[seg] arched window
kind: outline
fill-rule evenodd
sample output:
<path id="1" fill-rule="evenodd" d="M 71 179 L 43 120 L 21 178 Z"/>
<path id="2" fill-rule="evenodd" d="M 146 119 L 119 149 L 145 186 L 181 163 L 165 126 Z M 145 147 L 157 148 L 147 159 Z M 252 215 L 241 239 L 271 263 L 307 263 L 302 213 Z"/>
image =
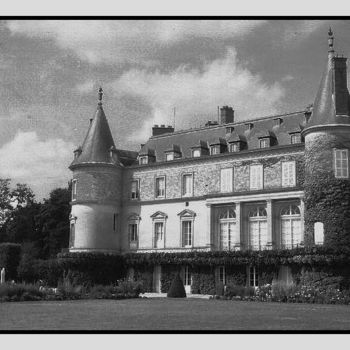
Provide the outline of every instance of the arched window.
<path id="1" fill-rule="evenodd" d="M 223 207 L 218 210 L 219 232 L 219 246 L 221 250 L 232 250 L 235 246 L 239 245 L 240 240 L 239 237 L 239 231 L 236 225 L 236 213 L 234 207 L 230 206 L 231 207 Z"/>
<path id="2" fill-rule="evenodd" d="M 302 240 L 301 233 L 301 216 L 299 206 L 291 204 L 281 209 L 281 247 L 287 249 L 294 248 L 301 244 Z"/>
<path id="3" fill-rule="evenodd" d="M 248 215 L 249 223 L 249 239 L 250 249 L 255 250 L 261 250 L 266 248 L 267 244 L 267 214 L 266 209 L 262 206 L 256 206 L 250 211 Z"/>

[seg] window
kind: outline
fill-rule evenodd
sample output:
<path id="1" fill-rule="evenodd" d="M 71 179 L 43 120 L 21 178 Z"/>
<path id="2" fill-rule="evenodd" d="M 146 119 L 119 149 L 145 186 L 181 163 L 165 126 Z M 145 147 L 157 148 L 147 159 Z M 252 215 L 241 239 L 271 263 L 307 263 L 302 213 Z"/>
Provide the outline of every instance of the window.
<path id="1" fill-rule="evenodd" d="M 224 169 L 221 169 L 221 175 L 220 180 L 221 192 L 232 192 L 233 188 L 233 168 L 228 168 Z"/>
<path id="2" fill-rule="evenodd" d="M 139 181 L 137 180 L 133 180 L 135 181 L 131 181 L 131 199 L 134 200 L 139 198 L 139 191 L 138 186 L 139 188 Z"/>
<path id="3" fill-rule="evenodd" d="M 234 142 L 236 143 L 231 143 L 229 147 L 230 152 L 238 152 L 240 151 L 239 142 Z"/>
<path id="4" fill-rule="evenodd" d="M 258 269 L 254 266 L 250 266 L 249 269 L 249 286 L 254 287 L 258 287 L 259 285 L 259 280 Z"/>
<path id="5" fill-rule="evenodd" d="M 165 177 L 159 177 L 157 178 L 156 179 L 156 197 L 159 198 L 164 198 L 165 196 Z"/>
<path id="6" fill-rule="evenodd" d="M 323 245 L 324 241 L 324 226 L 322 222 L 317 222 L 315 223 L 314 224 L 314 236 L 315 244 L 318 245 Z"/>
<path id="7" fill-rule="evenodd" d="M 164 248 L 164 222 L 155 222 L 154 225 L 154 248 Z"/>
<path id="8" fill-rule="evenodd" d="M 218 215 L 219 225 L 219 246 L 221 250 L 230 250 L 235 247 L 239 246 L 240 242 L 239 231 L 236 225 L 236 215 L 235 211 L 233 207 L 224 207 L 219 209 Z"/>
<path id="9" fill-rule="evenodd" d="M 223 283 L 221 284 L 226 285 L 226 275 L 225 266 L 220 266 L 218 269 L 218 279 L 219 283 Z"/>
<path id="10" fill-rule="evenodd" d="M 139 215 L 135 213 L 132 213 L 128 218 L 128 230 L 129 248 L 132 249 L 138 249 L 138 239 L 139 231 L 138 233 L 139 227 L 139 223 L 141 219 Z"/>
<path id="11" fill-rule="evenodd" d="M 146 156 L 141 156 L 143 157 L 139 157 L 139 164 L 142 165 L 148 164 L 148 157 Z"/>
<path id="12" fill-rule="evenodd" d="M 200 157 L 201 156 L 201 152 L 198 148 L 197 150 L 193 150 L 192 155 L 194 157 Z"/>
<path id="13" fill-rule="evenodd" d="M 193 192 L 193 174 L 184 174 L 182 180 L 182 195 L 185 196 L 192 196 Z"/>
<path id="14" fill-rule="evenodd" d="M 263 188 L 263 165 L 251 165 L 250 168 L 250 189 L 253 190 L 258 190 Z"/>
<path id="15" fill-rule="evenodd" d="M 220 154 L 220 146 L 218 145 L 214 145 L 216 146 L 211 146 L 210 149 L 210 154 L 213 155 Z"/>
<path id="16" fill-rule="evenodd" d="M 72 182 L 72 201 L 76 200 L 77 192 L 77 181 L 75 178 Z"/>
<path id="17" fill-rule="evenodd" d="M 270 145 L 270 139 L 266 138 L 262 139 L 260 139 L 260 148 L 268 148 Z"/>
<path id="18" fill-rule="evenodd" d="M 138 240 L 138 224 L 136 223 L 130 223 L 129 226 L 129 241 L 132 242 L 137 242 Z"/>
<path id="19" fill-rule="evenodd" d="M 117 214 L 115 214 L 117 213 L 113 214 L 113 231 L 115 232 L 117 229 Z"/>
<path id="20" fill-rule="evenodd" d="M 301 244 L 302 240 L 301 231 L 301 219 L 300 210 L 298 206 L 294 205 L 289 205 L 281 210 L 281 247 L 288 249 L 296 247 Z"/>
<path id="21" fill-rule="evenodd" d="M 192 275 L 191 270 L 189 266 L 185 266 L 183 269 L 183 278 L 184 286 L 186 293 L 191 293 L 192 277 Z"/>
<path id="22" fill-rule="evenodd" d="M 183 247 L 192 247 L 192 219 L 191 221 L 187 220 L 183 220 L 182 223 L 182 237 Z"/>
<path id="23" fill-rule="evenodd" d="M 291 144 L 294 144 L 301 143 L 301 134 L 299 133 L 294 133 L 296 134 L 292 134 L 291 137 Z"/>
<path id="24" fill-rule="evenodd" d="M 166 153 L 166 161 L 170 161 L 174 160 L 174 153 Z"/>
<path id="25" fill-rule="evenodd" d="M 252 209 L 249 213 L 249 241 L 250 249 L 255 250 L 261 250 L 267 247 L 267 213 L 264 207 L 259 206 Z"/>
<path id="26" fill-rule="evenodd" d="M 75 239 L 75 222 L 72 222 L 70 225 L 70 232 L 69 247 L 72 248 L 74 247 Z"/>
<path id="27" fill-rule="evenodd" d="M 282 162 L 282 187 L 294 187 L 296 184 L 296 180 L 295 161 L 285 161 L 287 162 Z"/>
<path id="28" fill-rule="evenodd" d="M 335 177 L 338 178 L 347 178 L 349 177 L 348 166 L 348 150 L 346 149 L 335 149 L 334 152 L 334 159 Z"/>

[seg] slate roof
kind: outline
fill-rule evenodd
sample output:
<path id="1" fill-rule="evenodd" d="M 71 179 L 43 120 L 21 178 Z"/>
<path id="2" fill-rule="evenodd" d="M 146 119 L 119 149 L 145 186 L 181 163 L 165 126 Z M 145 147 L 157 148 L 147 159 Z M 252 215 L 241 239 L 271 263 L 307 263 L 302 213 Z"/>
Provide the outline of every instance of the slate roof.
<path id="1" fill-rule="evenodd" d="M 213 144 L 220 138 L 230 142 L 233 139 L 241 139 L 247 142 L 248 149 L 256 149 L 260 147 L 259 142 L 259 137 L 265 137 L 272 134 L 276 137 L 277 145 L 289 145 L 291 142 L 290 132 L 301 130 L 305 124 L 305 111 L 299 111 L 297 112 L 280 115 L 261 118 L 253 120 L 210 126 L 193 129 L 184 130 L 151 137 L 141 149 L 139 154 L 146 154 L 147 150 L 151 149 L 155 151 L 156 159 L 157 162 L 165 161 L 165 151 L 170 149 L 173 144 L 179 145 L 181 149 L 182 158 L 188 158 L 192 157 L 191 148 L 197 146 L 201 143 L 203 146 L 203 141 L 208 143 L 208 145 Z M 234 128 L 233 133 L 226 133 L 227 127 Z M 247 126 L 249 123 L 254 125 L 250 130 Z M 276 118 L 282 119 L 282 122 L 276 122 Z"/>
<path id="2" fill-rule="evenodd" d="M 114 141 L 109 127 L 108 122 L 102 107 L 102 103 L 99 102 L 95 115 L 90 125 L 81 149 L 81 153 L 74 159 L 70 166 L 73 167 L 79 164 L 94 163 L 101 163 L 114 165 L 119 164 L 118 153 L 115 149 Z M 123 158 L 128 158 L 127 153 L 118 151 L 123 154 Z M 110 152 L 113 147 L 115 151 L 113 157 Z"/>
<path id="3" fill-rule="evenodd" d="M 327 66 L 323 74 L 313 106 L 313 111 L 305 129 L 305 130 L 311 126 L 333 124 L 350 124 L 349 116 L 337 112 L 336 107 L 336 99 L 345 99 L 345 105 L 347 105 L 347 111 L 345 114 L 349 114 L 350 106 L 350 96 L 346 87 L 338 85 L 341 79 L 341 75 L 345 73 L 345 84 L 346 86 L 346 71 L 342 72 L 338 70 L 340 68 L 335 68 L 335 65 L 342 65 L 346 68 L 346 58 L 342 57 L 334 56 L 333 41 L 333 34 L 330 28 L 329 35 L 329 45 Z"/>

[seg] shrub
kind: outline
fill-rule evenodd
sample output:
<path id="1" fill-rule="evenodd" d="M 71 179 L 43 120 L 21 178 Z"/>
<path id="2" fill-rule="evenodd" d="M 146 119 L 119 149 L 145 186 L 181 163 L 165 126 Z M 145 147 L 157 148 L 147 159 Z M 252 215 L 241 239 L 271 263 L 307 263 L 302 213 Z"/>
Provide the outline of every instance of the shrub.
<path id="1" fill-rule="evenodd" d="M 225 295 L 224 294 L 224 286 L 222 282 L 218 282 L 216 285 L 216 289 L 215 287 L 216 293 L 214 294 L 221 296 Z"/>
<path id="2" fill-rule="evenodd" d="M 287 284 L 286 282 L 281 281 L 277 282 L 273 282 L 271 288 L 272 301 L 278 301 L 287 302 L 290 298 L 294 298 L 293 297 L 296 292 L 298 288 L 294 283 L 292 284 Z"/>
<path id="3" fill-rule="evenodd" d="M 182 298 L 186 297 L 186 294 L 184 286 L 179 274 L 177 274 L 174 279 L 171 285 L 168 294 L 167 292 L 167 297 L 178 298 Z"/>
<path id="4" fill-rule="evenodd" d="M 140 293 L 144 293 L 144 289 L 142 281 L 134 281 L 129 279 L 125 279 L 123 280 L 119 280 L 117 285 L 116 288 L 116 293 L 127 295 L 135 297 L 138 297 Z"/>
<path id="5" fill-rule="evenodd" d="M 19 244 L 9 243 L 1 243 L 0 246 L 0 268 L 4 267 L 6 272 L 6 280 L 10 280 L 18 278 L 17 277 L 17 269 L 20 261 L 21 255 L 21 247 Z"/>
<path id="6" fill-rule="evenodd" d="M 5 283 L 0 285 L 0 301 L 19 301 L 38 300 L 42 300 L 45 296 L 45 294 L 39 290 L 39 286 L 31 284 L 19 284 Z"/>
<path id="7" fill-rule="evenodd" d="M 90 285 L 98 284 L 107 285 L 119 279 L 125 275 L 125 267 L 123 263 L 123 259 L 120 255 L 103 253 L 60 253 L 58 256 L 58 264 L 66 274 L 69 270 L 72 277 L 75 281 L 75 283 L 85 285 Z"/>

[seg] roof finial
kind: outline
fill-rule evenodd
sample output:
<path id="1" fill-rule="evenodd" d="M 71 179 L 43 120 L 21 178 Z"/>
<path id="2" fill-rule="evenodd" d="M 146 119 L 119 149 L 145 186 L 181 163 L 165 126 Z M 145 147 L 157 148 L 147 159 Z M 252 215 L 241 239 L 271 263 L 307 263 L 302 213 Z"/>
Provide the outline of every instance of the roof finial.
<path id="1" fill-rule="evenodd" d="M 333 44 L 334 40 L 333 32 L 330 26 L 328 33 L 328 42 L 329 48 L 328 52 L 334 52 Z"/>
<path id="2" fill-rule="evenodd" d="M 101 105 L 102 105 L 103 90 L 101 86 L 98 91 L 98 100 L 99 100 L 98 104 Z"/>

